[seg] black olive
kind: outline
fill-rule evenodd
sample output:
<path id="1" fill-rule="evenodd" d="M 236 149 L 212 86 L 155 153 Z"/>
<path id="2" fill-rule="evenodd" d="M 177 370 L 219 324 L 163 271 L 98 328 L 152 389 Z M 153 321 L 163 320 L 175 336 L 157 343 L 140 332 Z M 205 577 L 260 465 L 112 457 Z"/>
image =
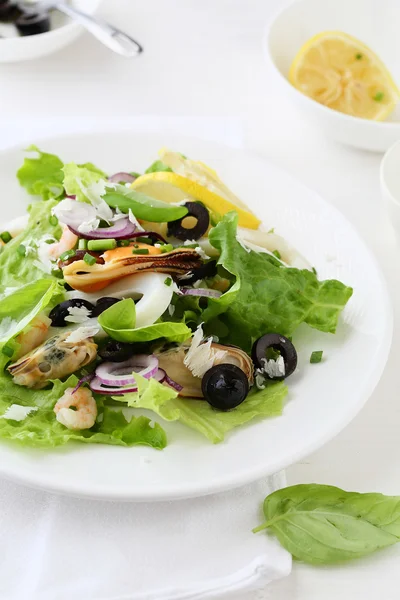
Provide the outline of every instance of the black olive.
<path id="1" fill-rule="evenodd" d="M 0 0 L 0 22 L 13 22 L 22 14 L 17 5 L 12 3 L 7 0 Z"/>
<path id="2" fill-rule="evenodd" d="M 212 260 L 199 267 L 190 271 L 178 280 L 185 285 L 191 285 L 197 281 L 206 278 L 215 276 L 217 273 L 217 260 Z"/>
<path id="3" fill-rule="evenodd" d="M 134 354 L 134 350 L 132 345 L 127 343 L 111 340 L 101 349 L 99 350 L 98 354 L 102 359 L 106 361 L 117 362 L 122 362 L 130 358 Z"/>
<path id="4" fill-rule="evenodd" d="M 19 32 L 22 36 L 26 36 L 44 33 L 50 31 L 50 21 L 48 13 L 44 13 L 36 14 L 25 13 L 18 17 L 15 24 Z"/>
<path id="5" fill-rule="evenodd" d="M 205 234 L 209 226 L 210 219 L 208 210 L 201 204 L 194 202 L 187 202 L 183 205 L 188 209 L 188 213 L 180 219 L 168 223 L 168 235 L 184 241 L 189 240 L 197 240 Z M 192 217 L 198 221 L 195 226 L 191 228 L 187 228 L 183 225 L 183 221 L 189 217 Z"/>
<path id="6" fill-rule="evenodd" d="M 262 336 L 254 342 L 252 350 L 252 358 L 256 368 L 263 369 L 265 365 L 266 354 L 268 349 L 272 349 L 279 352 L 283 359 L 285 367 L 285 376 L 273 377 L 273 379 L 284 379 L 289 376 L 295 371 L 297 364 L 297 353 L 295 348 L 291 341 L 283 335 L 272 333 Z"/>
<path id="7" fill-rule="evenodd" d="M 49 316 L 52 322 L 51 325 L 55 327 L 64 327 L 69 323 L 64 319 L 70 314 L 68 309 L 72 307 L 84 307 L 88 309 L 91 314 L 88 316 L 92 316 L 92 313 L 94 306 L 92 303 L 86 300 L 77 298 L 78 299 L 71 299 L 63 302 L 54 307 L 50 313 Z"/>
<path id="8" fill-rule="evenodd" d="M 110 307 L 116 303 L 120 301 L 120 299 L 112 297 L 103 297 L 99 299 L 98 299 L 95 306 L 92 311 L 92 317 L 97 317 L 103 312 Z"/>
<path id="9" fill-rule="evenodd" d="M 246 374 L 237 366 L 230 364 L 221 364 L 213 367 L 206 372 L 202 379 L 202 392 L 204 397 L 211 406 L 220 410 L 226 411 L 235 408 L 244 401 L 248 394 L 249 388 L 249 383 Z"/>

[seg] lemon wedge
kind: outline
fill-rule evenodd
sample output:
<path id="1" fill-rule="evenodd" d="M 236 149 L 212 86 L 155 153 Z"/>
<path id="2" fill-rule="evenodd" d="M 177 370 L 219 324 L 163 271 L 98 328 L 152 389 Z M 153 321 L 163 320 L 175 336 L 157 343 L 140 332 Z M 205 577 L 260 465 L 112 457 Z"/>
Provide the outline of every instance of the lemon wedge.
<path id="1" fill-rule="evenodd" d="M 339 31 L 325 31 L 313 37 L 305 43 L 296 56 L 290 68 L 289 80 L 295 88 L 325 106 L 352 116 L 375 120 L 383 120 L 392 112 L 398 101 L 400 93 L 385 65 L 366 45 L 349 35 Z"/>
<path id="2" fill-rule="evenodd" d="M 163 163 L 170 167 L 174 171 L 170 172 L 163 171 L 145 174 L 139 177 L 131 184 L 131 188 L 163 201 L 171 203 L 180 202 L 184 200 L 193 201 L 198 200 L 211 210 L 223 215 L 232 210 L 237 210 L 239 217 L 239 226 L 256 229 L 260 226 L 260 220 L 250 212 L 246 205 L 241 201 L 226 187 L 213 170 L 202 163 L 190 160 L 183 157 L 178 153 L 162 150 L 159 155 Z"/>

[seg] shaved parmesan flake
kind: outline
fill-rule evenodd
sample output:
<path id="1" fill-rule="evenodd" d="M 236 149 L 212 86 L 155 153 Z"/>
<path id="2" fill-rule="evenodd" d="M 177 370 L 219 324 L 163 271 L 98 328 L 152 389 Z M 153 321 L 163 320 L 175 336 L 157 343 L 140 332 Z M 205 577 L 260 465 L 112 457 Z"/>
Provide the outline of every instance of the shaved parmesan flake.
<path id="1" fill-rule="evenodd" d="M 85 306 L 71 306 L 67 308 L 69 315 L 65 317 L 65 321 L 73 323 L 83 323 L 89 319 L 91 315 L 91 311 Z"/>
<path id="2" fill-rule="evenodd" d="M 194 376 L 201 377 L 212 367 L 217 360 L 223 360 L 227 353 L 228 352 L 220 350 L 216 351 L 211 346 L 213 341 L 212 336 L 203 342 L 203 336 L 202 325 L 199 326 L 193 336 L 191 345 L 184 359 L 184 364 L 187 366 Z"/>
<path id="3" fill-rule="evenodd" d="M 209 260 L 210 258 L 199 245 L 195 249 L 195 250 L 200 257 L 204 260 Z"/>
<path id="4" fill-rule="evenodd" d="M 272 359 L 262 359 L 263 367 L 262 371 L 271 378 L 281 377 L 285 377 L 285 366 L 283 357 L 279 356 L 276 360 Z"/>
<path id="5" fill-rule="evenodd" d="M 136 228 L 138 232 L 143 231 L 145 231 L 136 218 L 133 214 L 130 208 L 129 209 L 129 220 Z"/>
<path id="6" fill-rule="evenodd" d="M 25 419 L 30 413 L 38 410 L 38 407 L 23 406 L 17 404 L 13 404 L 9 406 L 4 414 L 0 416 L 2 418 L 8 419 L 16 421 L 21 421 Z"/>
<path id="7" fill-rule="evenodd" d="M 100 330 L 100 326 L 83 326 L 85 327 L 80 327 L 72 331 L 69 335 L 65 340 L 66 343 L 78 343 L 88 338 L 96 335 Z"/>

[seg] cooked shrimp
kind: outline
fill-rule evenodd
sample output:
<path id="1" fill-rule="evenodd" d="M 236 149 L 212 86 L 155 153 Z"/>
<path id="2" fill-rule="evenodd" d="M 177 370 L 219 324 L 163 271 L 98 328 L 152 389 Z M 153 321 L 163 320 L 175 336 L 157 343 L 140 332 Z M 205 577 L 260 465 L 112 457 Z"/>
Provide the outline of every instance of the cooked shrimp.
<path id="1" fill-rule="evenodd" d="M 15 340 L 21 345 L 16 358 L 20 358 L 32 350 L 42 344 L 45 340 L 47 336 L 48 330 L 51 324 L 51 320 L 43 314 L 34 318 L 30 324 L 30 328 L 28 331 L 20 333 Z"/>
<path id="2" fill-rule="evenodd" d="M 63 253 L 74 248 L 79 238 L 66 226 L 64 226 L 62 235 L 59 241 L 49 245 L 48 254 L 49 257 L 55 259 L 59 258 Z"/>
<path id="3" fill-rule="evenodd" d="M 73 393 L 73 388 L 67 388 L 62 396 L 55 405 L 54 410 L 57 421 L 69 429 L 76 430 L 89 429 L 95 424 L 97 415 L 97 405 L 89 388 L 81 387 Z"/>

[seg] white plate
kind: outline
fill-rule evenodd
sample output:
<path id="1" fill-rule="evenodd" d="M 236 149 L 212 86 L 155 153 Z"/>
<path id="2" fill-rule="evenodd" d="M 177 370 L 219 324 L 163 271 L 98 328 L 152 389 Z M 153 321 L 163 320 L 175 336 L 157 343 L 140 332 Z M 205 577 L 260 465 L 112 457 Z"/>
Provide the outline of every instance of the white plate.
<path id="1" fill-rule="evenodd" d="M 305 456 L 332 438 L 357 414 L 377 384 L 387 359 L 392 335 L 392 313 L 386 286 L 375 260 L 352 227 L 341 214 L 315 194 L 272 165 L 251 154 L 213 143 L 176 136 L 131 131 L 127 132 L 84 134 L 37 142 L 46 151 L 58 153 L 65 161 L 93 162 L 109 172 L 132 170 L 142 171 L 154 160 L 160 147 L 167 146 L 208 163 L 217 170 L 227 184 L 254 209 L 268 227 L 274 226 L 315 265 L 321 278 L 337 278 L 354 287 L 354 295 L 345 311 L 336 336 L 323 334 L 306 327 L 301 327 L 294 339 L 299 355 L 299 369 L 288 381 L 290 394 L 282 417 L 251 423 L 228 434 L 225 443 L 213 446 L 197 433 L 178 423 L 162 423 L 168 435 L 169 444 L 163 452 L 144 447 L 125 448 L 108 446 L 71 444 L 54 451 L 36 451 L 5 444 L 0 444 L 0 474 L 33 486 L 80 496 L 136 501 L 174 499 L 204 495 L 241 485 L 278 471 Z M 19 186 L 14 174 L 23 160 L 23 150 L 13 149 L 0 152 L 0 177 L 3 202 L 2 220 L 22 214 L 30 200 Z M 309 365 L 310 352 L 324 349 L 324 363 Z"/>

